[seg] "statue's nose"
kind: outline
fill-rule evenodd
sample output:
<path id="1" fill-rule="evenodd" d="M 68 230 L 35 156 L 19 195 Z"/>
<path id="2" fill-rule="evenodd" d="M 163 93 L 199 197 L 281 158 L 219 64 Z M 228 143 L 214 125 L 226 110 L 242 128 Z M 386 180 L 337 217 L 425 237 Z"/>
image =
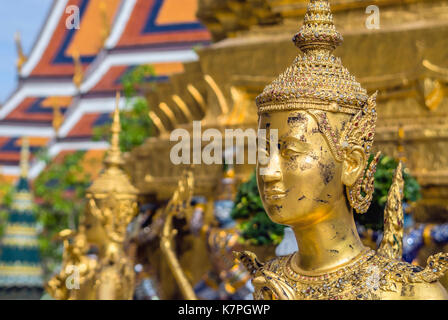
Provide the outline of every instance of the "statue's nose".
<path id="1" fill-rule="evenodd" d="M 281 172 L 279 168 L 275 168 L 267 167 L 267 169 L 266 167 L 263 175 L 262 173 L 262 178 L 265 183 L 273 182 L 281 180 L 281 176 L 282 176 Z"/>

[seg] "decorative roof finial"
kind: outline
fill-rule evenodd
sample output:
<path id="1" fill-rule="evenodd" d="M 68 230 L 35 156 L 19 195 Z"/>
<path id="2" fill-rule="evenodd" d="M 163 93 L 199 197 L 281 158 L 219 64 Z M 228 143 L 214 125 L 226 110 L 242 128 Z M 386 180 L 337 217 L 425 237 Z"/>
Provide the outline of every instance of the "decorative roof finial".
<path id="1" fill-rule="evenodd" d="M 105 160 L 105 164 L 109 167 L 114 166 L 121 166 L 124 162 L 121 155 L 120 146 L 120 142 L 119 138 L 121 129 L 120 117 L 119 112 L 120 92 L 117 91 L 116 96 L 116 105 L 115 110 L 113 116 L 113 121 L 111 127 L 111 145 L 108 152 L 107 156 Z"/>
<path id="2" fill-rule="evenodd" d="M 29 148 L 29 142 L 28 137 L 23 137 L 22 140 L 21 150 L 20 161 L 20 168 L 21 172 L 20 177 L 25 178 L 27 178 L 29 169 L 29 153 L 30 155 Z"/>
<path id="3" fill-rule="evenodd" d="M 79 89 L 81 85 L 84 78 L 84 75 L 81 61 L 79 52 L 76 50 L 73 52 L 72 59 L 73 57 L 74 67 L 73 82 L 78 89 Z"/>
<path id="4" fill-rule="evenodd" d="M 293 38 L 294 43 L 305 53 L 311 50 L 324 50 L 330 53 L 343 42 L 343 38 L 339 32 L 337 31 L 333 22 L 333 17 L 328 0 L 310 0 L 307 7 L 307 11 L 305 15 L 303 25 L 297 34 Z"/>
<path id="5" fill-rule="evenodd" d="M 27 58 L 23 52 L 23 49 L 21 43 L 21 38 L 20 33 L 18 30 L 15 34 L 15 41 L 18 55 L 17 62 L 17 67 L 19 74 L 21 71 L 22 67 L 27 60 Z"/>

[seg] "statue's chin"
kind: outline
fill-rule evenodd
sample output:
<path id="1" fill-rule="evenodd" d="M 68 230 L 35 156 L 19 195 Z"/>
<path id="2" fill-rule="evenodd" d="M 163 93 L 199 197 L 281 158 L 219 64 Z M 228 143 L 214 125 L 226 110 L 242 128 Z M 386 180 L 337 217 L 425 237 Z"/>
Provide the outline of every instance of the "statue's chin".
<path id="1" fill-rule="evenodd" d="M 268 206 L 266 211 L 268 215 L 269 218 L 275 223 L 285 225 L 291 225 L 297 219 L 296 215 L 292 216 L 289 215 L 291 211 L 285 210 L 281 210 L 284 209 L 278 206 Z"/>
<path id="2" fill-rule="evenodd" d="M 308 207 L 302 206 L 299 211 L 298 205 L 292 208 L 286 203 L 278 204 L 276 206 L 268 205 L 264 205 L 269 218 L 275 223 L 284 225 L 292 227 L 297 226 L 304 226 L 313 224 L 317 221 L 321 220 L 322 216 L 323 215 L 315 214 L 316 207 L 314 206 Z"/>

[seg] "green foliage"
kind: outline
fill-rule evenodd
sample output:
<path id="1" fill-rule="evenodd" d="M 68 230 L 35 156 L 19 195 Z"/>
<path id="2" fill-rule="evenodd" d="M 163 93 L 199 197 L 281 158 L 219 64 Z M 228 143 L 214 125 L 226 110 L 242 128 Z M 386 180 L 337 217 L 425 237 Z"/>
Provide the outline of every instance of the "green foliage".
<path id="1" fill-rule="evenodd" d="M 252 174 L 250 179 L 246 182 L 240 185 L 235 200 L 235 205 L 231 214 L 232 218 L 238 221 L 238 226 L 242 233 L 243 238 L 253 245 L 262 245 L 279 244 L 283 237 L 284 226 L 272 222 L 266 213 L 259 195 L 255 174 Z"/>
<path id="2" fill-rule="evenodd" d="M 121 128 L 120 139 L 120 147 L 123 152 L 129 151 L 133 148 L 142 144 L 151 134 L 152 124 L 148 114 L 150 112 L 146 97 L 139 96 L 139 90 L 146 79 L 154 74 L 153 68 L 148 65 L 143 65 L 137 67 L 125 75 L 122 80 L 126 102 L 126 109 L 120 111 Z M 110 135 L 110 124 L 94 128 L 93 140 L 104 140 L 109 141 Z"/>
<path id="3" fill-rule="evenodd" d="M 62 248 L 60 243 L 54 241 L 55 235 L 60 231 L 67 228 L 76 229 L 78 219 L 84 207 L 85 194 L 87 189 L 91 182 L 91 178 L 89 174 L 85 172 L 82 162 L 85 153 L 80 151 L 72 154 L 66 155 L 61 163 L 50 163 L 46 153 L 40 155 L 41 160 L 46 160 L 48 167 L 34 180 L 34 194 L 38 203 L 35 207 L 36 219 L 43 229 L 39 239 L 43 263 L 47 273 L 52 273 L 60 262 L 62 257 Z"/>
<path id="4" fill-rule="evenodd" d="M 374 190 L 372 203 L 367 212 L 363 215 L 355 214 L 355 220 L 366 227 L 375 230 L 383 230 L 383 215 L 387 199 L 388 192 L 393 180 L 395 170 L 399 162 L 388 156 L 381 156 L 377 166 L 375 177 Z M 408 204 L 418 201 L 421 197 L 420 187 L 416 179 L 409 174 L 409 170 L 405 166 L 403 170 L 404 188 L 404 196 L 403 201 Z M 369 158 L 369 162 L 373 160 L 373 155 Z"/>

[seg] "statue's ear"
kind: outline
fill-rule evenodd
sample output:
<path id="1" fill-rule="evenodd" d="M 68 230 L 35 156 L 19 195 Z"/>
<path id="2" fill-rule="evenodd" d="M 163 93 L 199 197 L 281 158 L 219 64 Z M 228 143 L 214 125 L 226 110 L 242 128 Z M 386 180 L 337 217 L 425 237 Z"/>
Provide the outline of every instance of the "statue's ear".
<path id="1" fill-rule="evenodd" d="M 359 146 L 355 146 L 346 151 L 346 156 L 343 162 L 342 171 L 342 180 L 343 184 L 349 187 L 354 185 L 357 180 L 364 174 L 367 158 L 367 157 L 363 148 Z"/>

